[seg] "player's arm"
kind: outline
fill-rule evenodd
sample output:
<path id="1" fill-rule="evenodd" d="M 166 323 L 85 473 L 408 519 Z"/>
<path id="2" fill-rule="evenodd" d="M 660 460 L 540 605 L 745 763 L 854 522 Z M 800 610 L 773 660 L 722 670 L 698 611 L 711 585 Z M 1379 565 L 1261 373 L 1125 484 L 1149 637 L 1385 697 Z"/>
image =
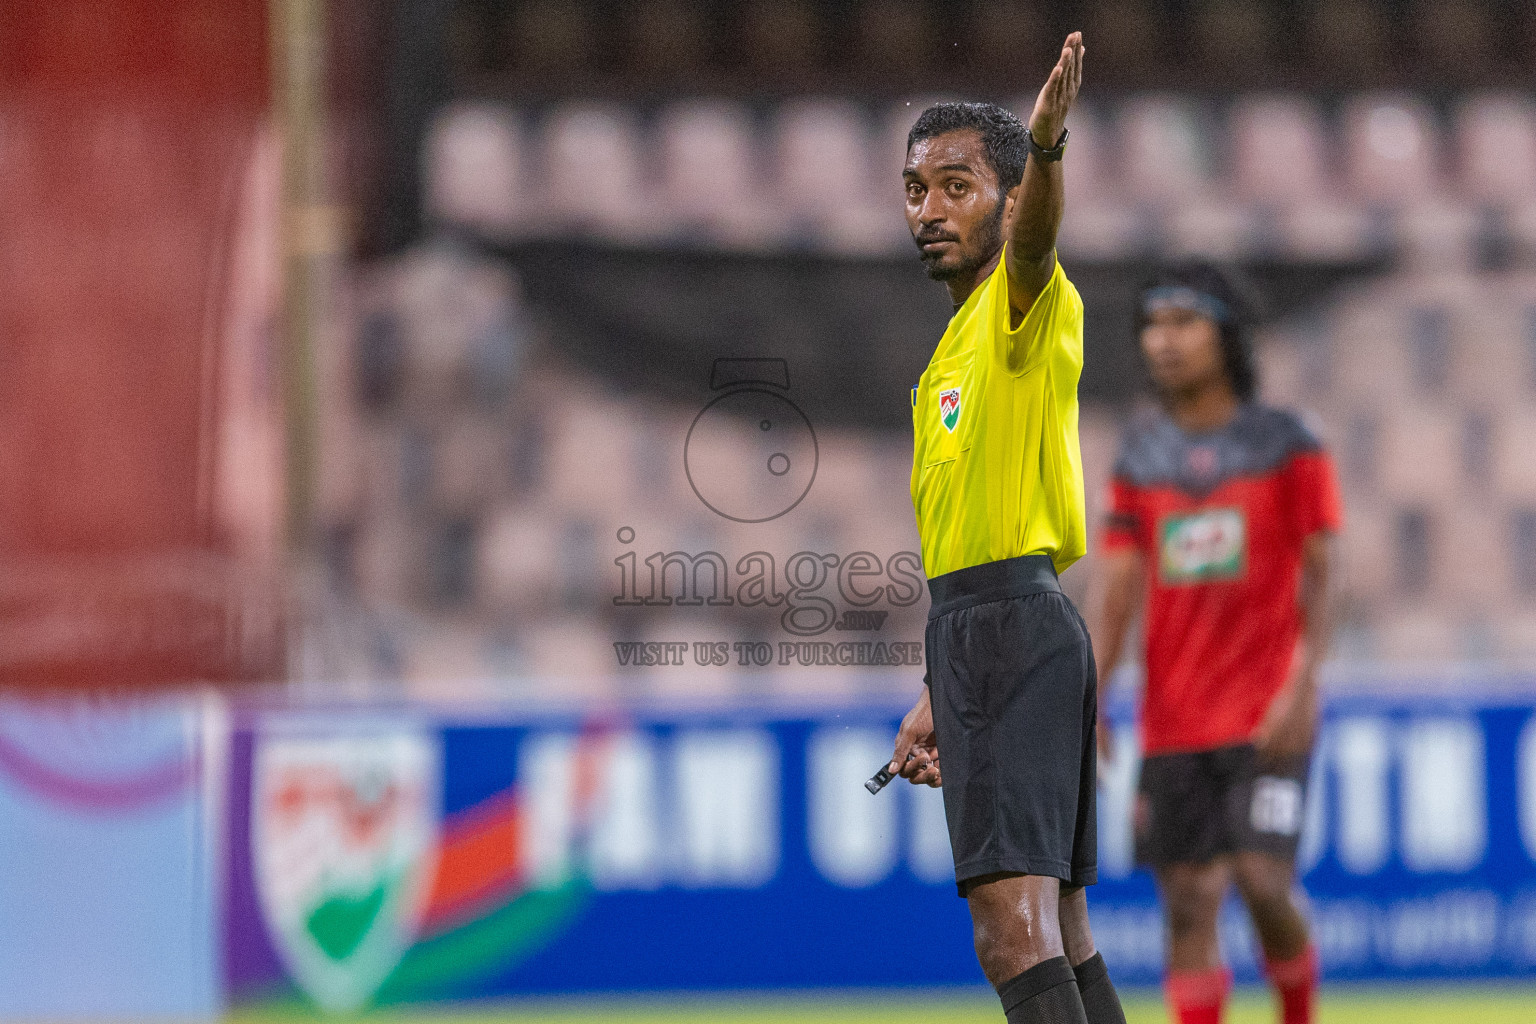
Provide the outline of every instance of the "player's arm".
<path id="1" fill-rule="evenodd" d="M 1143 556 L 1135 546 L 1123 546 L 1109 549 L 1102 554 L 1092 584 L 1089 605 L 1091 622 L 1090 631 L 1094 648 L 1098 681 L 1098 705 L 1100 712 L 1098 735 L 1100 758 L 1107 762 L 1112 759 L 1112 731 L 1104 714 L 1114 670 L 1120 662 L 1131 623 L 1137 610 L 1142 589 Z"/>
<path id="2" fill-rule="evenodd" d="M 1064 209 L 1064 177 L 1061 161 L 1050 162 L 1031 156 L 1027 161 L 1013 208 L 1006 257 L 1010 304 L 1015 313 L 1015 324 L 1025 315 L 1052 278 L 1056 264 L 1055 244 Z M 1069 34 L 1057 62 L 1039 96 L 1029 121 L 1030 132 L 1037 145 L 1046 149 L 1055 147 L 1066 125 L 1067 114 L 1080 89 L 1085 49 L 1081 32 Z"/>
<path id="3" fill-rule="evenodd" d="M 1308 753 L 1314 740 L 1319 710 L 1318 675 L 1330 644 L 1333 621 L 1330 583 L 1333 558 L 1333 540 L 1330 532 L 1320 530 L 1309 535 L 1303 543 L 1301 584 L 1298 598 L 1302 619 L 1302 635 L 1292 676 L 1270 706 L 1255 735 L 1254 741 L 1261 753 L 1273 756 L 1290 756 Z"/>

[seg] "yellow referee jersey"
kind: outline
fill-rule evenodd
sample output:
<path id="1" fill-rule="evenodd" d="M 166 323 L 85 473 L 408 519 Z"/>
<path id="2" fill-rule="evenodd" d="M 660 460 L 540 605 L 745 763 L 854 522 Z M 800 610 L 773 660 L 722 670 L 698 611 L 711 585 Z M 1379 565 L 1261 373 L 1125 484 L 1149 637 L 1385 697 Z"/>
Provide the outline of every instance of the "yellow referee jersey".
<path id="1" fill-rule="evenodd" d="M 1078 385 L 1083 359 L 1083 309 L 1080 297 L 1058 263 L 1052 277 L 1016 331 L 1011 329 L 1005 259 L 997 268 L 955 313 L 912 397 L 915 443 L 911 488 L 926 574 L 931 578 L 978 564 L 1030 554 L 1049 554 L 1059 573 L 1086 552 L 1084 489 L 1078 435 Z"/>

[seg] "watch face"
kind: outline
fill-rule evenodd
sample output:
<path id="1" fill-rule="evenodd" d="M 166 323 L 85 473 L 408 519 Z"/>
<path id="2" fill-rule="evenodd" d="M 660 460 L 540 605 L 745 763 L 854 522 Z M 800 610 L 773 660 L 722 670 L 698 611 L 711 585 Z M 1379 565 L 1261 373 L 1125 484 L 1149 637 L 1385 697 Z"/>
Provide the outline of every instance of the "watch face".
<path id="1" fill-rule="evenodd" d="M 778 517 L 798 505 L 809 490 L 817 471 L 818 449 L 814 432 L 807 418 L 785 395 L 766 387 L 743 387 L 718 396 L 701 411 L 690 428 L 685 445 L 685 469 L 692 488 L 705 505 L 723 517 L 740 522 L 763 522 Z"/>

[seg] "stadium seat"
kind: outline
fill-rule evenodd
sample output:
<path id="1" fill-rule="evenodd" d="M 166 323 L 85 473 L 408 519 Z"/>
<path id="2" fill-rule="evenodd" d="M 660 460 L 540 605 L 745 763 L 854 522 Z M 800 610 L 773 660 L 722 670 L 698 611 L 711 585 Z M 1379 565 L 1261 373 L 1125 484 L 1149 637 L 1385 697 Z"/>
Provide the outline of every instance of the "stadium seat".
<path id="1" fill-rule="evenodd" d="M 1413 378 L 1402 343 L 1407 329 L 1403 312 L 1384 304 L 1374 296 L 1362 296 L 1340 308 L 1334 317 L 1331 357 L 1333 370 L 1329 388 L 1338 401 L 1351 401 L 1368 410 L 1409 404 L 1414 398 Z"/>
<path id="2" fill-rule="evenodd" d="M 1167 96 L 1148 96 L 1129 100 L 1122 105 L 1119 118 L 1122 178 L 1136 196 L 1156 200 L 1182 199 L 1200 193 L 1208 186 L 1211 168 L 1211 154 L 1208 147 L 1208 132 L 1197 109 L 1188 100 Z"/>
<path id="3" fill-rule="evenodd" d="M 403 406 L 419 417 L 437 418 L 475 395 L 472 385 L 484 382 L 471 380 L 477 346 L 495 318 L 510 317 L 510 282 L 499 269 L 473 259 L 458 246 L 442 244 L 422 247 L 406 255 L 391 271 L 404 369 L 402 384 Z"/>
<path id="4" fill-rule="evenodd" d="M 1459 625 L 1446 615 L 1431 595 L 1421 595 L 1412 605 L 1390 605 L 1390 612 L 1382 616 L 1376 628 L 1378 653 L 1388 659 L 1399 662 L 1443 664 L 1457 657 L 1461 650 Z"/>
<path id="5" fill-rule="evenodd" d="M 1305 357 L 1300 347 L 1305 343 L 1270 330 L 1260 335 L 1256 349 L 1259 376 L 1264 401 L 1292 409 L 1302 404 L 1307 391 L 1305 384 Z"/>
<path id="6" fill-rule="evenodd" d="M 518 654 L 528 692 L 548 700 L 611 699 L 627 694 L 615 675 L 616 660 L 611 635 L 603 623 L 590 617 L 567 616 L 559 619 L 537 621 L 520 626 L 517 637 Z"/>
<path id="7" fill-rule="evenodd" d="M 896 488 L 888 487 L 889 481 L 877 477 L 875 467 L 865 451 L 866 447 L 858 437 L 825 430 L 820 432 L 820 447 L 816 477 L 801 507 L 826 515 L 836 516 L 855 523 L 872 513 L 876 504 L 894 496 L 899 498 L 905 489 L 906 479 Z"/>
<path id="8" fill-rule="evenodd" d="M 1339 586 L 1344 605 L 1349 608 L 1376 607 L 1391 598 L 1394 584 L 1391 518 L 1388 506 L 1368 495 L 1347 490 L 1344 497 L 1346 516 L 1343 540 L 1336 546 L 1340 563 Z"/>
<path id="9" fill-rule="evenodd" d="M 424 143 L 425 201 L 428 217 L 503 236 L 517 230 L 528 210 L 524 202 L 529 192 L 529 179 L 519 117 L 514 111 L 488 104 L 460 104 L 449 107 L 437 116 Z"/>
<path id="10" fill-rule="evenodd" d="M 1192 254 L 1219 259 L 1233 260 L 1246 256 L 1259 241 L 1259 221 L 1255 211 L 1250 205 L 1208 195 L 1189 198 L 1164 212 L 1163 232 L 1166 243 L 1174 253 Z"/>
<path id="11" fill-rule="evenodd" d="M 1449 391 L 1452 395 L 1464 401 L 1491 405 L 1502 412 L 1528 402 L 1533 394 L 1533 356 L 1525 336 L 1525 310 L 1499 298 L 1495 289 L 1479 289 L 1476 294 L 1452 309 Z"/>
<path id="12" fill-rule="evenodd" d="M 434 472 L 431 484 L 430 502 L 433 508 L 442 511 L 475 512 L 490 499 L 503 476 L 497 471 L 505 462 L 505 432 L 499 423 L 485 416 L 459 415 L 435 433 L 432 439 Z"/>
<path id="13" fill-rule="evenodd" d="M 1330 199 L 1324 194 L 1315 200 L 1288 204 L 1278 211 L 1273 224 L 1275 242 L 1282 255 L 1300 259 L 1347 261 L 1378 255 L 1385 242 L 1379 222 L 1371 216 L 1370 211 L 1355 203 Z"/>
<path id="14" fill-rule="evenodd" d="M 1121 426 L 1119 419 L 1110 408 L 1094 404 L 1084 404 L 1081 409 L 1079 424 L 1079 436 L 1087 501 L 1090 509 L 1090 521 L 1098 522 L 1094 512 L 1101 510 L 1105 503 L 1110 480 L 1119 449 Z"/>
<path id="15" fill-rule="evenodd" d="M 1305 202 L 1330 189 L 1325 157 L 1329 144 L 1319 111 L 1307 97 L 1292 95 L 1265 95 L 1238 101 L 1228 114 L 1228 135 L 1231 145 L 1232 181 L 1238 194 L 1252 200 L 1278 203 Z"/>
<path id="16" fill-rule="evenodd" d="M 867 121 L 861 111 L 846 101 L 819 100 L 787 102 L 776 112 L 772 131 L 779 200 L 785 213 L 801 226 L 801 231 L 848 209 L 875 205 L 869 161 L 870 141 Z"/>
<path id="17" fill-rule="evenodd" d="M 750 223 L 745 215 L 761 206 L 755 168 L 759 166 L 750 112 L 743 106 L 725 101 L 686 101 L 664 108 L 657 120 L 662 176 L 670 213 L 678 220 L 677 229 L 687 232 L 701 227 L 712 232 L 730 233 L 730 226 Z"/>
<path id="18" fill-rule="evenodd" d="M 1495 491 L 1507 499 L 1522 503 L 1536 502 L 1536 459 L 1531 458 L 1536 449 L 1536 416 L 1527 403 L 1507 410 L 1503 418 L 1495 443 Z"/>
<path id="19" fill-rule="evenodd" d="M 1536 662 L 1536 611 L 1531 610 L 1528 595 L 1523 602 L 1523 607 L 1508 610 L 1500 616 L 1497 627 L 1503 661 L 1507 664 L 1528 665 Z"/>
<path id="20" fill-rule="evenodd" d="M 1382 456 L 1382 436 L 1381 415 L 1379 410 L 1347 410 L 1339 409 L 1332 425 L 1331 450 L 1335 458 L 1343 486 L 1349 494 L 1374 494 L 1380 483 Z"/>
<path id="21" fill-rule="evenodd" d="M 359 589 L 371 605 L 386 607 L 401 605 L 414 596 L 411 578 L 418 536 L 412 524 L 385 505 L 374 505 L 368 511 L 359 528 L 354 556 Z"/>
<path id="22" fill-rule="evenodd" d="M 1508 570 L 1508 550 L 1503 510 L 1485 499 L 1479 501 L 1475 495 L 1464 494 L 1447 508 L 1443 521 L 1454 526 L 1455 537 L 1440 545 L 1436 553 L 1436 589 L 1443 600 L 1461 616 L 1475 610 L 1486 610 L 1508 604 L 1514 597 L 1511 574 Z"/>
<path id="23" fill-rule="evenodd" d="M 1389 409 L 1382 415 L 1380 476 L 1382 493 L 1390 498 L 1432 503 L 1448 500 L 1462 489 L 1464 477 L 1460 449 L 1459 417 L 1444 409 L 1420 403 L 1406 408 Z"/>
<path id="24" fill-rule="evenodd" d="M 1444 146 L 1432 112 L 1421 102 L 1403 97 L 1365 97 L 1351 103 L 1344 114 L 1346 178 L 1355 195 L 1370 202 L 1400 205 L 1428 197 L 1438 186 L 1438 158 Z"/>
<path id="25" fill-rule="evenodd" d="M 1416 202 L 1399 209 L 1391 222 L 1391 234 L 1404 269 L 1410 272 L 1463 276 L 1475 266 L 1481 252 L 1480 245 L 1485 239 L 1487 222 L 1478 210 L 1454 197 L 1437 197 Z"/>
<path id="26" fill-rule="evenodd" d="M 543 611 L 553 600 L 561 585 L 561 569 L 558 547 L 558 520 L 554 514 L 529 505 L 504 503 L 487 512 L 477 553 L 476 575 L 480 583 L 480 599 L 485 610 L 492 614 L 528 615 Z"/>
<path id="27" fill-rule="evenodd" d="M 1513 203 L 1528 200 L 1536 193 L 1536 105 L 1528 96 L 1508 95 L 1482 95 L 1466 100 L 1459 109 L 1457 119 L 1460 156 L 1459 182 L 1465 192 L 1486 202 Z"/>
<path id="28" fill-rule="evenodd" d="M 566 395 L 566 404 L 560 414 L 560 428 L 552 432 L 550 438 L 550 469 L 546 493 L 568 511 L 598 513 L 618 508 L 632 493 L 634 482 L 629 474 L 632 466 L 626 410 L 620 403 L 583 396 Z"/>
<path id="29" fill-rule="evenodd" d="M 572 103 L 552 110 L 541 123 L 543 164 L 540 179 L 548 190 L 547 200 L 553 214 L 566 226 L 609 237 L 633 238 L 650 226 L 641 165 L 640 136 L 634 113 L 629 107 L 601 104 Z"/>
<path id="30" fill-rule="evenodd" d="M 359 432 L 356 446 L 352 453 L 358 479 L 357 488 L 364 512 L 371 510 L 383 510 L 392 513 L 399 511 L 402 505 L 402 470 L 400 456 L 400 430 L 392 425 L 369 424 L 367 429 Z"/>
<path id="31" fill-rule="evenodd" d="M 1536 611 L 1536 502 L 1518 499 L 1506 509 L 1503 535 L 1507 545 L 1505 559 L 1511 568 L 1510 581 L 1517 601 Z M 1536 648 L 1536 634 L 1532 634 L 1532 646 Z"/>

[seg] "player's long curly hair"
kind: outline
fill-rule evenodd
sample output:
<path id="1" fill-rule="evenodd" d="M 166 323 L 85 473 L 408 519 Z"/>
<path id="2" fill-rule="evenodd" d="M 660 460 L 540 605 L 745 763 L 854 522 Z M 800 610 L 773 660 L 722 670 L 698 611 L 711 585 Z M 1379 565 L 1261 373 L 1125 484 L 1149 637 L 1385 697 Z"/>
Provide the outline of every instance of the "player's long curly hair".
<path id="1" fill-rule="evenodd" d="M 1202 259 L 1189 259 L 1161 267 L 1139 290 L 1136 307 L 1135 332 L 1139 336 L 1147 321 L 1145 297 L 1150 290 L 1169 287 L 1183 287 L 1214 298 L 1226 309 L 1226 315 L 1216 320 L 1225 372 L 1239 400 L 1245 403 L 1253 401 L 1257 395 L 1259 382 L 1252 342 L 1252 327 L 1258 315 L 1258 305 L 1252 286 L 1233 270 Z"/>
<path id="2" fill-rule="evenodd" d="M 981 138 L 984 152 L 999 181 L 1000 191 L 1005 193 L 1021 183 L 1028 151 L 1025 134 L 1026 126 L 1018 116 L 996 104 L 984 102 L 946 102 L 931 106 L 923 111 L 908 133 L 907 148 L 909 152 L 916 142 L 960 130 L 976 130 Z"/>

